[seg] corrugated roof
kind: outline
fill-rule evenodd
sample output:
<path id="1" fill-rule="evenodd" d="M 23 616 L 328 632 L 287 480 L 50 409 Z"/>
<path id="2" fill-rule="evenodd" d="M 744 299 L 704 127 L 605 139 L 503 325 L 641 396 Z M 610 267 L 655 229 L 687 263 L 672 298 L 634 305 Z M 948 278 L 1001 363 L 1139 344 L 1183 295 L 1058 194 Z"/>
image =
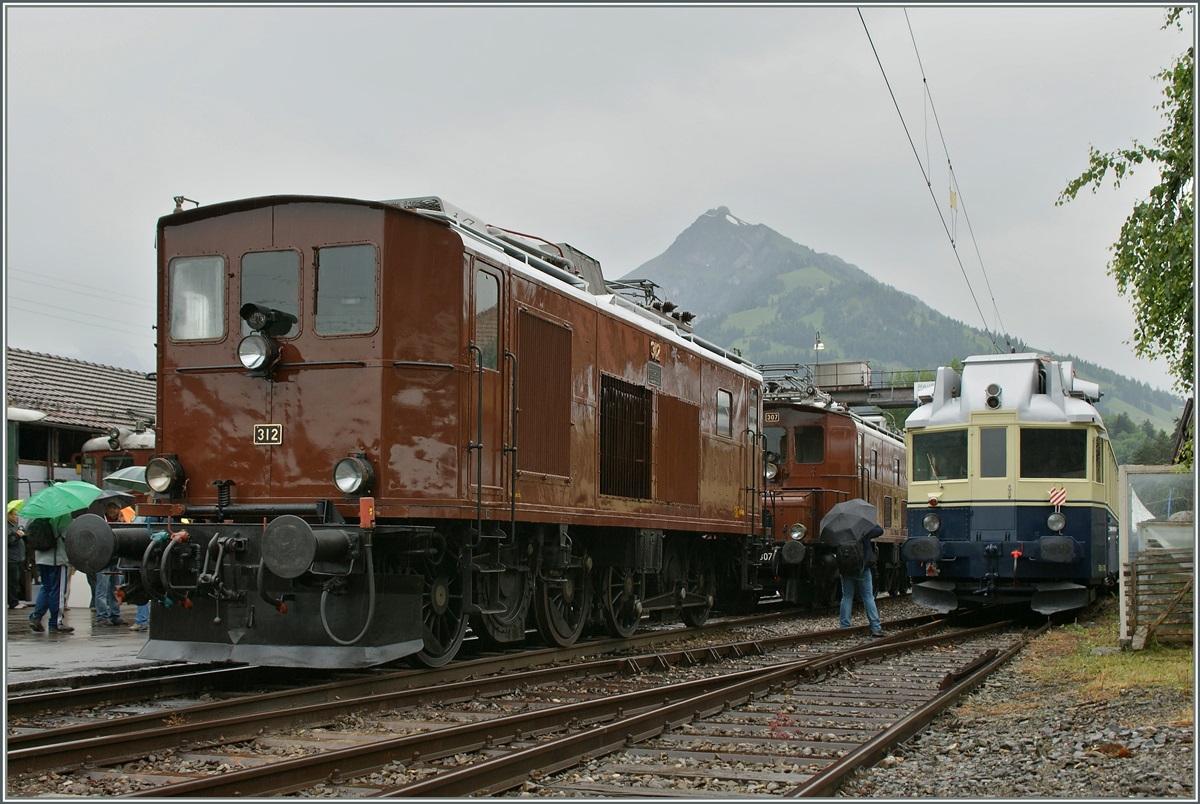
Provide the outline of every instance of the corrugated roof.
<path id="1" fill-rule="evenodd" d="M 8 406 L 34 410 L 47 414 L 40 424 L 64 426 L 102 433 L 114 426 L 135 429 L 153 423 L 156 399 L 155 381 L 141 372 L 7 347 L 6 351 L 5 374 L 5 390 Z"/>

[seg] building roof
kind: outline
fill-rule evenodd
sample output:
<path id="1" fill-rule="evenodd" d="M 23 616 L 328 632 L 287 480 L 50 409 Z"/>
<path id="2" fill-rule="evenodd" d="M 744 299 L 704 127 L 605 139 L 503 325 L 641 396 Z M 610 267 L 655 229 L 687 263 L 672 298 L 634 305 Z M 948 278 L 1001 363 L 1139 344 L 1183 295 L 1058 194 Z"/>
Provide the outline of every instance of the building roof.
<path id="1" fill-rule="evenodd" d="M 13 407 L 47 414 L 37 423 L 104 433 L 111 427 L 123 427 L 138 430 L 154 422 L 156 407 L 156 391 L 154 378 L 141 372 L 7 347 L 3 381 L 10 418 Z"/>

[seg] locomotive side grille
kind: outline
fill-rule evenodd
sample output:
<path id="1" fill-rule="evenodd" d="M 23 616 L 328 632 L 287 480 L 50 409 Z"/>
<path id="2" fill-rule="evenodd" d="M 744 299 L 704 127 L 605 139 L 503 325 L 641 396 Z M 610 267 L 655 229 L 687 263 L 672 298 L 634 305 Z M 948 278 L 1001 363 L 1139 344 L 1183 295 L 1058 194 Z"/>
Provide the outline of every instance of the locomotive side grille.
<path id="1" fill-rule="evenodd" d="M 699 428 L 700 412 L 699 406 L 665 395 L 658 395 L 658 431 L 656 444 L 658 487 L 657 495 L 660 500 L 684 504 L 699 504 L 699 450 L 700 432 Z"/>
<path id="2" fill-rule="evenodd" d="M 651 391 L 609 376 L 602 376 L 600 415 L 600 493 L 643 499 L 650 499 L 651 420 L 653 397 Z"/>
<path id="3" fill-rule="evenodd" d="M 521 310 L 518 326 L 518 336 L 521 349 L 518 365 L 518 414 L 517 463 L 520 471 L 570 476 L 570 448 L 569 444 L 571 396 L 570 364 L 571 356 L 571 331 L 566 328 Z"/>

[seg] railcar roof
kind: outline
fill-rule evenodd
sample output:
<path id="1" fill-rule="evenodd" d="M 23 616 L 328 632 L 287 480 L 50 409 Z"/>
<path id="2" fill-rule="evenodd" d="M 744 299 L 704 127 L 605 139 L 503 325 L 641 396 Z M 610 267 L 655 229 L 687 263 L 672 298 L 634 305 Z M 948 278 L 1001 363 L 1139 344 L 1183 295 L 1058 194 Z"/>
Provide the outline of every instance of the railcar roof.
<path id="1" fill-rule="evenodd" d="M 930 401 L 916 409 L 906 420 L 905 429 L 967 423 L 972 413 L 1013 411 L 1021 422 L 1095 423 L 1103 427 L 1102 417 L 1092 403 L 1101 396 L 1095 384 L 1075 378 L 1072 361 L 1058 361 L 1036 353 L 973 356 L 964 358 L 962 375 L 948 367 L 939 368 Z"/>

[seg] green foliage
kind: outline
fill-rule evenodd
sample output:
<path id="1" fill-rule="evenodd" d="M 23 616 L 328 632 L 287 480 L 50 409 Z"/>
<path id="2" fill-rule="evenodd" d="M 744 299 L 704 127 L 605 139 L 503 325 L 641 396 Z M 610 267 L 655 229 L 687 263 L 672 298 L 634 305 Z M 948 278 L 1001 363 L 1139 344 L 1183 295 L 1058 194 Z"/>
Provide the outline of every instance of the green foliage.
<path id="1" fill-rule="evenodd" d="M 1118 464 L 1153 465 L 1168 465 L 1172 461 L 1173 435 L 1155 427 L 1149 420 L 1144 420 L 1139 424 L 1135 424 L 1129 416 L 1122 412 L 1106 423 L 1111 441 Z"/>
<path id="2" fill-rule="evenodd" d="M 1089 167 L 1065 187 L 1057 202 L 1058 206 L 1074 199 L 1082 188 L 1090 186 L 1094 194 L 1111 172 L 1114 188 L 1139 165 L 1148 162 L 1156 166 L 1162 179 L 1147 198 L 1136 204 L 1120 231 L 1107 272 L 1116 279 L 1120 293 L 1131 298 L 1136 321 L 1132 344 L 1138 356 L 1166 359 L 1179 390 L 1189 394 L 1194 386 L 1193 278 L 1194 274 L 1194 47 L 1190 47 L 1175 63 L 1157 76 L 1164 82 L 1164 102 L 1158 106 L 1168 123 L 1151 147 L 1134 140 L 1130 148 L 1105 153 L 1089 147 Z M 1164 27 L 1182 26 L 1180 18 L 1184 9 L 1169 9 Z"/>

